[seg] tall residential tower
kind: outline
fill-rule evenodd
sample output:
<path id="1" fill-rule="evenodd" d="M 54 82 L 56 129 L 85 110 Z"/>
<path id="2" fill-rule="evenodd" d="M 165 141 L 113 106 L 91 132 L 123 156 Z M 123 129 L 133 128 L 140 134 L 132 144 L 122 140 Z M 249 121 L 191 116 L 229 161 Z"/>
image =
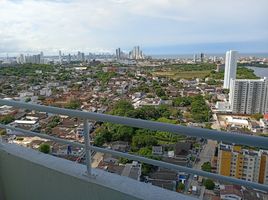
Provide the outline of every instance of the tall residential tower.
<path id="1" fill-rule="evenodd" d="M 235 79 L 236 78 L 237 62 L 238 56 L 238 52 L 236 51 L 231 50 L 226 52 L 225 67 L 224 81 L 224 85 L 223 88 L 228 89 L 230 88 L 230 83 L 231 79 Z"/>
<path id="2" fill-rule="evenodd" d="M 236 79 L 238 80 L 231 79 L 230 88 L 230 92 L 229 101 L 231 105 L 232 113 L 247 114 L 261 113 L 263 114 L 268 112 L 268 81 L 267 77 L 262 79 L 256 79 L 258 80 L 250 79 Z"/>

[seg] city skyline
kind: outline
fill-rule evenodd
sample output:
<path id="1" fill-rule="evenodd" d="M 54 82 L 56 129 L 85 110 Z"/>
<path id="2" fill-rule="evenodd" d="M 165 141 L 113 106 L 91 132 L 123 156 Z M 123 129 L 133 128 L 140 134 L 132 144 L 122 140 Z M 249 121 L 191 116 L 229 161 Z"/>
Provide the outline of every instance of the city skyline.
<path id="1" fill-rule="evenodd" d="M 265 10 L 268 2 L 261 0 L 256 4 L 253 0 L 231 2 L 227 1 L 216 2 L 208 0 L 200 2 L 194 0 L 166 1 L 162 0 L 156 1 L 148 0 L 141 2 L 129 0 L 89 1 L 80 0 L 76 1 L 69 0 L 53 1 L 45 1 L 23 0 L 9 1 L 5 0 L 0 2 L 0 24 L 2 28 L 0 35 L 2 39 L 0 43 L 0 54 L 29 53 L 39 51 L 47 52 L 47 54 L 57 54 L 58 50 L 69 52 L 81 51 L 86 52 L 113 52 L 120 46 L 122 50 L 129 49 L 133 46 L 140 44 L 146 54 L 174 54 L 204 52 L 215 53 L 223 52 L 229 49 L 235 49 L 242 53 L 256 52 L 257 53 L 268 52 L 268 32 L 266 24 L 267 14 Z"/>

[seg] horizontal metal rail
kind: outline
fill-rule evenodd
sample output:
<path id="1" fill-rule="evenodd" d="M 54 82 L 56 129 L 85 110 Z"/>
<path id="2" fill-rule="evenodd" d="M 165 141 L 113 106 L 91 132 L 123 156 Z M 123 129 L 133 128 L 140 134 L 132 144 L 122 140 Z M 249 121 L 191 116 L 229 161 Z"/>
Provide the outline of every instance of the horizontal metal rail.
<path id="1" fill-rule="evenodd" d="M 195 169 L 177 165 L 168 163 L 139 156 L 131 154 L 124 153 L 116 151 L 110 149 L 106 149 L 94 146 L 89 146 L 90 150 L 103 153 L 109 154 L 120 157 L 126 158 L 130 160 L 133 160 L 149 164 L 160 167 L 177 171 L 185 172 L 191 174 L 195 174 L 201 176 L 210 178 L 221 181 L 235 184 L 240 185 L 247 187 L 254 188 L 259 190 L 268 191 L 268 185 L 265 185 L 234 178 L 211 173 Z M 55 137 L 47 135 L 47 134 L 38 133 L 22 129 L 0 124 L 0 128 L 11 129 L 9 130 L 17 131 L 29 136 L 36 136 L 57 142 L 62 144 L 75 146 L 83 148 L 85 148 L 85 145 L 80 143 Z"/>
<path id="2" fill-rule="evenodd" d="M 101 122 L 108 122 L 125 125 L 138 128 L 143 128 L 152 130 L 157 131 L 161 131 L 184 135 L 188 136 L 214 140 L 220 141 L 228 143 L 232 143 L 250 146 L 254 146 L 259 148 L 268 149 L 268 137 L 253 136 L 237 134 L 228 132 L 212 130 L 200 128 L 195 128 L 159 122 L 132 118 L 116 116 L 91 112 L 80 111 L 40 105 L 21 102 L 10 100 L 6 100 L 0 99 L 0 105 L 4 105 L 13 106 L 18 108 L 22 108 L 26 109 L 39 111 L 49 113 L 65 115 L 72 117 L 76 117 L 84 119 L 88 119 Z"/>

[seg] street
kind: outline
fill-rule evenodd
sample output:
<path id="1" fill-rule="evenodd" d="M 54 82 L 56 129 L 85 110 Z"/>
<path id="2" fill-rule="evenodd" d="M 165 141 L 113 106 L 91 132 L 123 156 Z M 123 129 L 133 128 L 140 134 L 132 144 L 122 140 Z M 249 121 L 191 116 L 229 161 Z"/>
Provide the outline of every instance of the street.
<path id="1" fill-rule="evenodd" d="M 203 163 L 207 162 L 211 162 L 212 157 L 214 156 L 214 152 L 217 145 L 217 141 L 212 140 L 208 140 L 207 142 L 208 143 L 204 145 L 198 157 L 200 159 L 197 163 L 196 160 L 193 164 L 193 168 L 201 170 L 201 167 Z M 185 186 L 185 193 L 189 193 L 188 192 L 192 185 L 199 187 L 200 187 L 200 194 L 199 198 L 202 199 L 204 194 L 205 189 L 204 186 L 198 186 L 198 182 L 196 180 L 192 180 L 194 179 L 194 174 L 190 174 L 189 178 Z"/>

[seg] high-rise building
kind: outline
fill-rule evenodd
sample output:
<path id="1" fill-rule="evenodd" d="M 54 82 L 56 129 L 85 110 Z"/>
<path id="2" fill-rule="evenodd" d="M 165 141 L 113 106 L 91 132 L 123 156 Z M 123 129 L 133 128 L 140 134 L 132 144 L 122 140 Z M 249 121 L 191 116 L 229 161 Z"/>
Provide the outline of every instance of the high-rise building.
<path id="1" fill-rule="evenodd" d="M 257 151 L 253 150 L 244 149 L 240 146 L 229 145 L 223 144 L 219 144 L 218 148 L 217 163 L 217 172 L 222 175 L 227 176 L 233 177 L 253 182 L 257 182 L 263 184 L 268 184 L 268 151 L 262 150 Z"/>
<path id="2" fill-rule="evenodd" d="M 60 49 L 59 54 L 59 62 L 62 63 L 62 54 Z"/>
<path id="3" fill-rule="evenodd" d="M 85 55 L 82 51 L 81 56 L 81 61 L 84 62 L 85 60 Z"/>
<path id="4" fill-rule="evenodd" d="M 204 53 L 201 53 L 200 55 L 200 59 L 203 64 L 204 61 Z"/>
<path id="5" fill-rule="evenodd" d="M 17 58 L 16 60 L 18 64 L 24 64 L 25 62 L 25 56 L 22 54 L 20 54 Z"/>
<path id="6" fill-rule="evenodd" d="M 44 58 L 44 54 L 41 50 L 40 55 L 40 64 L 44 64 L 45 62 Z"/>
<path id="7" fill-rule="evenodd" d="M 72 55 L 68 54 L 68 63 L 72 62 L 71 61 L 71 56 Z"/>
<path id="8" fill-rule="evenodd" d="M 25 63 L 37 64 L 41 64 L 41 55 L 39 54 L 35 55 L 29 55 L 25 56 Z"/>
<path id="9" fill-rule="evenodd" d="M 262 79 L 256 79 L 258 80 L 252 79 L 231 79 L 230 88 L 229 100 L 231 107 L 233 113 L 247 114 L 262 113 L 267 113 L 268 111 L 268 81 L 267 77 Z"/>
<path id="10" fill-rule="evenodd" d="M 78 61 L 81 61 L 82 59 L 82 55 L 80 51 L 78 51 L 77 58 Z"/>
<path id="11" fill-rule="evenodd" d="M 135 46 L 131 52 L 129 54 L 130 59 L 135 59 L 136 60 L 140 59 L 144 59 L 144 56 L 142 51 L 141 51 L 139 46 Z"/>
<path id="12" fill-rule="evenodd" d="M 193 57 L 193 62 L 196 63 L 196 54 L 194 54 Z"/>
<path id="13" fill-rule="evenodd" d="M 116 59 L 119 60 L 122 58 L 122 53 L 120 48 L 117 48 L 116 51 Z"/>
<path id="14" fill-rule="evenodd" d="M 225 67 L 224 80 L 224 84 L 223 88 L 228 89 L 230 88 L 230 83 L 231 79 L 235 79 L 236 78 L 237 62 L 238 56 L 238 52 L 236 51 L 231 50 L 226 52 Z"/>

